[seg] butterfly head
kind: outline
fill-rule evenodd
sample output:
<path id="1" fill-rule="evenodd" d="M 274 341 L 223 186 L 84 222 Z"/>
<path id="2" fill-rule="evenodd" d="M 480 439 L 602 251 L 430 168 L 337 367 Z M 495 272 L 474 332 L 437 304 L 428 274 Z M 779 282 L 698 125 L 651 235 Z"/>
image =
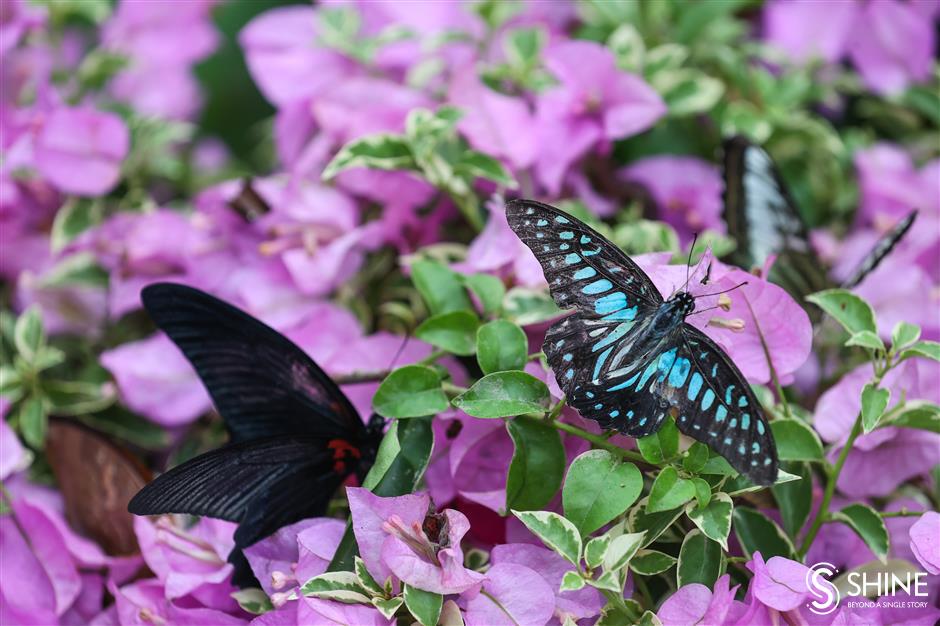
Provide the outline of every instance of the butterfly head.
<path id="1" fill-rule="evenodd" d="M 680 291 L 671 298 L 671 301 L 678 312 L 684 317 L 690 314 L 695 308 L 695 299 L 688 291 Z"/>

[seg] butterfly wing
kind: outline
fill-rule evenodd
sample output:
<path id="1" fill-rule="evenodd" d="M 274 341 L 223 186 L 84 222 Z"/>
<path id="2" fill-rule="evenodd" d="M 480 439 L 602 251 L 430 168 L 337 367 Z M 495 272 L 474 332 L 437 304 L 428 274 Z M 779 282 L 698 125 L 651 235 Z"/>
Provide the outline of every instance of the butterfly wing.
<path id="1" fill-rule="evenodd" d="M 355 409 L 336 385 L 303 351 L 287 338 L 250 315 L 202 291 L 178 284 L 161 283 L 148 286 L 141 292 L 144 306 L 159 328 L 165 332 L 181 350 L 196 370 L 228 428 L 234 442 L 278 435 L 304 435 L 361 440 L 365 428 Z"/>
<path id="2" fill-rule="evenodd" d="M 880 263 L 893 249 L 911 228 L 917 216 L 918 211 L 913 211 L 897 223 L 892 230 L 882 237 L 842 284 L 843 288 L 850 289 L 861 283 Z"/>

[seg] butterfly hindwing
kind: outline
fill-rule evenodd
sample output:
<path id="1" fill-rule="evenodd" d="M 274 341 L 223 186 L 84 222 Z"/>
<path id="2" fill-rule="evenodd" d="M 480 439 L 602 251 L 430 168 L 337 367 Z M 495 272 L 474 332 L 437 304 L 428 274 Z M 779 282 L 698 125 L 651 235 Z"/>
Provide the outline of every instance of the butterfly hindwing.
<path id="1" fill-rule="evenodd" d="M 174 341 L 197 371 L 230 432 L 234 442 L 278 435 L 302 434 L 312 436 L 362 438 L 364 426 L 357 412 L 332 380 L 295 344 L 279 333 L 241 310 L 197 289 L 175 284 L 161 283 L 148 286 L 142 292 L 143 305 L 159 327 Z"/>
<path id="2" fill-rule="evenodd" d="M 910 229 L 917 216 L 918 211 L 913 211 L 898 222 L 890 231 L 877 241 L 874 247 L 862 260 L 846 280 L 840 286 L 845 289 L 851 289 L 858 285 L 869 275 L 903 238 Z"/>

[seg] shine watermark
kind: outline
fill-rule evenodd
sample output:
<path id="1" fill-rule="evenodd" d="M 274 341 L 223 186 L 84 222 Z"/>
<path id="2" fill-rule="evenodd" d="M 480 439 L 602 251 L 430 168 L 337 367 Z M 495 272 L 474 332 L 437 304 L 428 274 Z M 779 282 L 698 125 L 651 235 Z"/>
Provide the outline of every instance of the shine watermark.
<path id="1" fill-rule="evenodd" d="M 838 573 L 838 569 L 831 563 L 821 562 L 810 566 L 806 576 L 806 583 L 813 600 L 807 605 L 812 612 L 818 615 L 827 615 L 833 612 L 844 602 L 847 608 L 925 608 L 927 601 L 904 599 L 893 599 L 894 594 L 902 592 L 915 598 L 928 597 L 927 572 L 908 572 L 900 573 L 881 571 L 851 571 L 845 577 L 842 594 L 832 579 Z M 867 596 L 875 596 L 880 600 L 871 600 Z"/>

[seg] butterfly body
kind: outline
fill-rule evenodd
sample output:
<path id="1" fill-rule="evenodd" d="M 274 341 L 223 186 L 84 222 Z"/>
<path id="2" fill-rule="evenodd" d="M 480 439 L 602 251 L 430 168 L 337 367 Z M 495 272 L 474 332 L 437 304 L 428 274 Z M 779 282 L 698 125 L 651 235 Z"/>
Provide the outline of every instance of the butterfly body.
<path id="1" fill-rule="evenodd" d="M 637 438 L 656 432 L 669 415 L 683 432 L 706 443 L 730 461 L 731 465 L 759 484 L 772 484 L 777 472 L 776 450 L 765 416 L 749 385 L 729 357 L 704 333 L 684 321 L 695 309 L 695 297 L 683 290 L 665 300 L 650 279 L 628 256 L 590 227 L 553 207 L 525 199 L 507 203 L 507 217 L 511 228 L 534 253 L 541 264 L 557 305 L 576 310 L 547 330 L 543 349 L 569 404 L 583 416 Z"/>

